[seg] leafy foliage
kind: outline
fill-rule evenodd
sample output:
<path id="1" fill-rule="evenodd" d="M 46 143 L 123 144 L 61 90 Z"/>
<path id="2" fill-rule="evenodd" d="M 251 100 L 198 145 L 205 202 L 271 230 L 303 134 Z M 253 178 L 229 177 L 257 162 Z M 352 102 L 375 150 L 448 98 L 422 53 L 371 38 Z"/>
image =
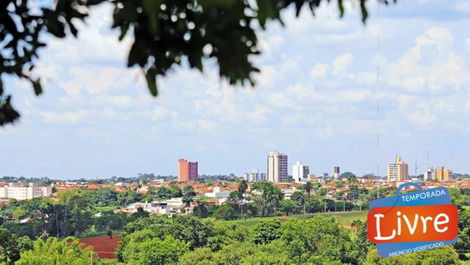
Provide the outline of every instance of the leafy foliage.
<path id="1" fill-rule="evenodd" d="M 188 245 L 185 243 L 170 236 L 166 236 L 163 240 L 158 238 L 144 239 L 141 242 L 135 241 L 130 242 L 127 246 L 124 253 L 124 261 L 128 264 L 151 265 L 165 265 L 176 264 L 180 256 L 188 250 Z"/>
<path id="2" fill-rule="evenodd" d="M 19 117 L 19 113 L 12 107 L 10 95 L 4 95 L 2 83 L 4 75 L 11 75 L 30 81 L 36 95 L 42 94 L 42 86 L 39 78 L 35 78 L 32 73 L 38 54 L 38 50 L 47 44 L 40 39 L 46 32 L 60 39 L 70 35 L 77 36 L 78 32 L 76 24 L 86 18 L 95 4 L 110 3 L 113 7 L 112 27 L 120 30 L 119 39 L 130 38 L 134 41 L 129 51 L 127 67 L 137 66 L 141 68 L 150 92 L 154 96 L 158 96 L 157 77 L 166 75 L 168 71 L 177 66 L 185 65 L 203 71 L 205 61 L 212 60 L 217 63 L 219 76 L 232 84 L 254 84 L 253 73 L 260 71 L 252 62 L 252 57 L 260 53 L 256 29 L 265 29 L 269 20 L 282 22 L 281 12 L 293 6 L 297 16 L 307 6 L 314 15 L 322 0 L 284 0 L 270 1 L 264 0 L 250 1 L 226 0 L 222 1 L 198 0 L 175 1 L 171 0 L 144 0 L 140 1 L 122 0 L 68 0 L 39 2 L 31 0 L 1 0 L 0 5 L 0 67 L 0 126 L 12 122 Z M 366 0 L 357 0 L 363 21 L 367 20 Z M 338 0 L 340 17 L 344 14 L 343 0 Z M 380 1 L 387 4 L 387 0 Z"/>
<path id="3" fill-rule="evenodd" d="M 289 214 L 296 212 L 299 210 L 298 204 L 292 200 L 288 199 L 289 200 L 284 200 L 280 201 L 280 208 L 283 213 L 288 216 L 289 216 Z"/>
<path id="4" fill-rule="evenodd" d="M 16 235 L 11 233 L 8 229 L 0 228 L 0 262 L 7 264 L 12 264 L 20 258 L 20 252 L 23 251 L 28 250 L 32 248 L 32 242 L 29 238 L 25 236 L 21 237 L 17 237 Z"/>
<path id="5" fill-rule="evenodd" d="M 57 238 L 52 237 L 44 241 L 42 238 L 36 240 L 32 249 L 21 253 L 21 258 L 14 264 L 23 265 L 49 265 L 53 264 L 76 265 L 89 265 L 98 264 L 101 262 L 92 250 L 80 248 L 78 240 L 72 238 L 68 238 L 59 241 Z"/>
<path id="6" fill-rule="evenodd" d="M 254 243 L 259 244 L 265 244 L 269 243 L 274 240 L 280 238 L 281 234 L 281 223 L 277 220 L 268 220 L 270 221 L 265 221 L 258 224 L 256 227 L 254 231 L 254 240 L 253 238 Z"/>
<path id="7" fill-rule="evenodd" d="M 366 265 L 373 264 L 382 265 L 432 265 L 459 264 L 458 254 L 455 251 L 452 246 L 445 246 L 433 249 L 417 252 L 407 254 L 388 258 L 383 258 L 379 256 L 377 250 L 372 248 L 367 256 Z"/>
<path id="8" fill-rule="evenodd" d="M 257 182 L 252 185 L 251 189 L 254 193 L 253 198 L 256 204 L 260 210 L 262 216 L 266 216 L 270 214 L 274 213 L 279 206 L 279 202 L 283 199 L 283 194 L 280 188 L 276 186 L 270 182 Z"/>

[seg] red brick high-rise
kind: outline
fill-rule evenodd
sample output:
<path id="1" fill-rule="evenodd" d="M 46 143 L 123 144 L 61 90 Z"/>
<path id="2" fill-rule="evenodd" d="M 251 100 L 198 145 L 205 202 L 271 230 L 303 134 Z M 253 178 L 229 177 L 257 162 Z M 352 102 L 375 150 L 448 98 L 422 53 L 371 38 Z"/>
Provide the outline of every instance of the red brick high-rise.
<path id="1" fill-rule="evenodd" d="M 181 182 L 193 181 L 197 181 L 198 177 L 198 162 L 191 162 L 184 159 L 179 159 L 178 162 L 178 181 Z"/>

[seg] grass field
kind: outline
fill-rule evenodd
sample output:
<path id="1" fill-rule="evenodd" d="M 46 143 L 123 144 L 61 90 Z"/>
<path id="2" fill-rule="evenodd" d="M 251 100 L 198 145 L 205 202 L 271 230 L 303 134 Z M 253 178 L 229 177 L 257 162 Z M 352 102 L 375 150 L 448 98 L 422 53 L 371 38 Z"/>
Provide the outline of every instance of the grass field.
<path id="1" fill-rule="evenodd" d="M 348 212 L 328 213 L 319 213 L 322 215 L 332 216 L 336 217 L 337 220 L 339 224 L 346 226 L 350 226 L 353 221 L 355 220 L 366 221 L 367 217 L 367 212 L 369 211 L 355 211 L 353 212 Z"/>
<path id="2" fill-rule="evenodd" d="M 263 220 L 278 219 L 282 222 L 293 218 L 296 219 L 300 219 L 309 218 L 316 215 L 334 216 L 337 220 L 340 225 L 346 226 L 350 226 L 354 220 L 358 220 L 365 221 L 367 216 L 367 211 L 356 211 L 352 212 L 347 212 L 325 213 L 318 213 L 313 215 L 305 216 L 302 215 L 285 217 L 260 217 L 248 218 L 245 220 L 238 220 L 228 221 L 229 223 L 248 227 L 250 228 L 255 226 L 258 223 Z"/>

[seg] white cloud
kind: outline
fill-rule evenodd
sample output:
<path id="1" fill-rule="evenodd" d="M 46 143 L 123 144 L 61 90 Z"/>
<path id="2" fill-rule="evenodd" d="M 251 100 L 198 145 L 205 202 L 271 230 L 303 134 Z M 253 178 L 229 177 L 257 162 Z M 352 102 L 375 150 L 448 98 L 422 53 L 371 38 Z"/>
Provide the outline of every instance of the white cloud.
<path id="1" fill-rule="evenodd" d="M 465 0 L 461 0 L 453 6 L 453 9 L 460 12 L 467 14 L 470 14 L 470 2 L 469 2 Z"/>
<path id="2" fill-rule="evenodd" d="M 387 141 L 406 143 L 418 136 L 428 137 L 437 131 L 454 132 L 470 131 L 465 125 L 470 118 L 469 92 L 467 88 L 470 82 L 469 63 L 470 40 L 460 21 L 442 23 L 414 17 L 382 19 L 385 28 L 372 18 L 365 27 L 357 17 L 339 19 L 335 5 L 323 5 L 316 18 L 302 14 L 300 19 L 293 19 L 293 11 L 286 15 L 287 26 L 282 29 L 276 25 L 259 40 L 265 54 L 255 59 L 262 72 L 255 76 L 258 82 L 255 88 L 230 87 L 218 78 L 217 70 L 209 65 L 205 74 L 179 67 L 159 81 L 159 97 L 150 97 L 139 70 L 125 68 L 125 57 L 129 43 L 118 43 L 115 36 L 105 30 L 110 24 L 95 15 L 99 27 L 84 26 L 79 40 L 53 41 L 41 60 L 41 75 L 46 76 L 46 95 L 40 98 L 19 97 L 32 119 L 38 116 L 40 126 L 52 124 L 79 127 L 75 136 L 100 140 L 126 142 L 147 147 L 159 140 L 158 147 L 182 152 L 197 139 L 196 151 L 232 150 L 238 148 L 251 148 L 256 152 L 263 152 L 267 149 L 292 149 L 328 155 L 327 144 L 331 144 L 331 150 L 339 150 L 347 142 L 359 146 L 358 152 L 364 151 L 376 142 L 371 136 L 379 130 Z M 37 131 L 36 125 L 25 118 L 21 121 L 29 131 Z M 381 33 L 383 44 L 380 52 L 375 49 L 377 33 Z M 376 64 L 381 66 L 381 82 L 377 85 Z M 377 117 L 376 108 L 377 99 L 381 108 Z M 467 53 L 463 52 L 462 45 L 467 45 Z M 61 126 L 48 126 L 53 130 Z M 112 128 L 106 132 L 99 128 Z"/>
<path id="3" fill-rule="evenodd" d="M 310 77 L 314 79 L 317 79 L 326 76 L 327 73 L 329 69 L 329 65 L 322 63 L 317 63 L 312 69 L 310 72 Z"/>
<path id="4" fill-rule="evenodd" d="M 156 107 L 155 107 L 152 113 L 152 119 L 155 120 L 161 120 L 172 117 L 174 118 L 176 114 L 167 108 L 162 106 L 158 106 Z"/>
<path id="5" fill-rule="evenodd" d="M 391 62 L 388 68 L 387 75 L 389 84 L 395 87 L 403 87 L 412 92 L 438 92 L 452 90 L 460 90 L 470 81 L 465 60 L 461 55 L 457 55 L 456 51 L 452 50 L 452 46 L 454 37 L 448 29 L 440 27 L 432 27 L 416 38 L 415 45 L 411 48 L 396 62 Z"/>
<path id="6" fill-rule="evenodd" d="M 353 55 L 349 53 L 345 53 L 336 57 L 332 63 L 332 72 L 334 75 L 339 74 L 345 72 L 352 63 L 354 59 Z"/>
<path id="7" fill-rule="evenodd" d="M 72 84 L 74 83 L 66 82 L 60 82 L 59 85 L 64 89 L 68 96 L 69 96 L 73 97 L 78 96 L 81 94 L 81 90 L 79 86 Z"/>
<path id="8" fill-rule="evenodd" d="M 80 122 L 87 118 L 87 111 L 83 110 L 78 110 L 80 111 L 70 112 L 59 113 L 55 112 L 44 112 L 40 113 L 41 116 L 44 122 L 49 123 L 70 123 L 75 124 Z"/>

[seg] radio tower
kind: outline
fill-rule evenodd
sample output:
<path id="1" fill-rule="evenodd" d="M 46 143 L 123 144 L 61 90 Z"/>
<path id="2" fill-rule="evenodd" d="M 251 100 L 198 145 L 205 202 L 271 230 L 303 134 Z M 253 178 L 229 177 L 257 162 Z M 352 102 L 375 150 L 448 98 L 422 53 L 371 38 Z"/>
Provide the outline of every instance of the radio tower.
<path id="1" fill-rule="evenodd" d="M 417 173 L 418 171 L 417 160 L 417 156 L 415 156 L 415 177 L 419 176 L 418 175 Z"/>

